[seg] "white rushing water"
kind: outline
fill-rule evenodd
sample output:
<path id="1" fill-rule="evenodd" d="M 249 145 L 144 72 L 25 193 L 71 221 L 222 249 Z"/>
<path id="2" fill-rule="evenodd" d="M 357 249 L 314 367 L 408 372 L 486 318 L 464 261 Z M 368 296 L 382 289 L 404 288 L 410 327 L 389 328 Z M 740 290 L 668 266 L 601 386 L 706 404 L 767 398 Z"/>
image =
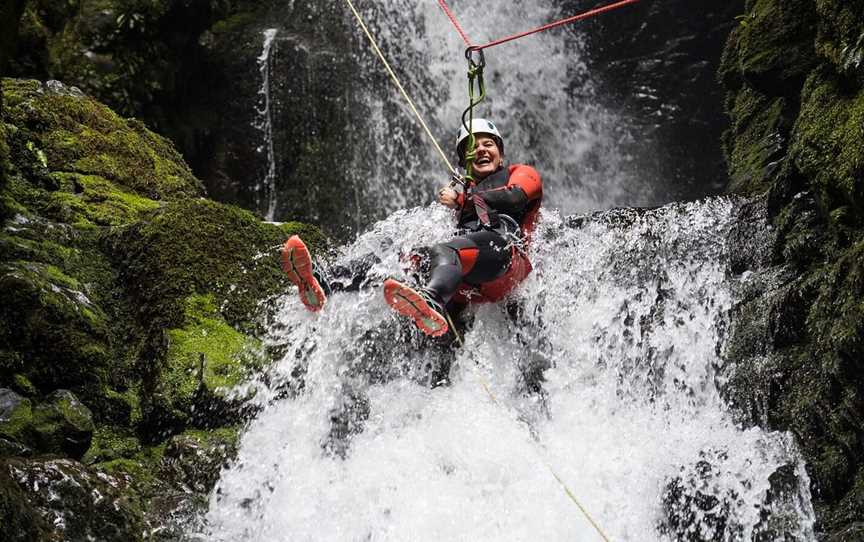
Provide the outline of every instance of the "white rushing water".
<path id="1" fill-rule="evenodd" d="M 256 118 L 253 125 L 262 132 L 263 142 L 255 150 L 260 154 L 266 154 L 267 166 L 266 176 L 255 185 L 255 192 L 258 206 L 267 221 L 274 221 L 278 197 L 276 186 L 277 175 L 273 136 L 273 121 L 272 116 L 270 80 L 271 76 L 272 50 L 279 29 L 269 28 L 262 33 L 263 39 L 262 51 L 257 60 L 262 83 L 258 93 L 258 107 L 256 107 Z"/>
<path id="2" fill-rule="evenodd" d="M 485 76 L 488 99 L 478 107 L 477 115 L 495 120 L 504 135 L 507 159 L 535 165 L 543 177 L 548 196 L 546 203 L 566 214 L 619 205 L 654 205 L 665 200 L 634 171 L 633 159 L 620 150 L 620 143 L 631 139 L 627 121 L 597 104 L 591 75 L 586 68 L 576 26 L 542 33 L 486 50 Z M 395 71 L 454 165 L 453 149 L 462 112 L 468 104 L 466 46 L 436 1 L 358 3 L 358 7 Z M 398 209 L 428 202 L 436 187 L 448 181 L 448 170 L 359 31 L 356 40 L 360 70 L 358 76 L 365 125 L 355 141 L 354 170 L 362 176 L 363 191 L 373 195 L 382 217 Z M 518 0 L 494 5 L 456 0 L 449 4 L 474 44 L 536 27 L 562 16 L 552 0 Z"/>
<path id="3" fill-rule="evenodd" d="M 732 200 L 716 199 L 699 203 L 672 205 L 649 212 L 609 211 L 576 226 L 545 212 L 532 252 L 535 270 L 516 293 L 523 313 L 515 319 L 499 304 L 469 308 L 473 323 L 462 348 L 451 351 L 425 341 L 388 311 L 379 288 L 333 295 L 322 313 L 308 313 L 293 294 L 280 299 L 266 342 L 281 360 L 254 385 L 262 410 L 245 431 L 237 460 L 224 471 L 211 497 L 202 539 L 227 541 L 602 540 L 556 479 L 556 474 L 612 541 L 677 540 L 676 532 L 660 528 L 670 506 L 707 540 L 752 540 L 755 530 L 776 529 L 776 539 L 813 540 L 813 516 L 806 473 L 790 435 L 738 427 L 721 399 L 715 374 L 735 294 L 749 278 L 729 273 L 727 235 L 738 206 Z M 398 254 L 448 237 L 451 216 L 439 207 L 395 213 L 342 251 L 343 262 L 372 251 L 385 255 L 375 272 L 404 277 Z M 769 478 L 780 469 L 797 480 L 785 494 L 768 497 Z M 666 489 L 675 479 L 680 493 L 676 501 Z M 449 372 L 434 370 L 451 362 Z"/>

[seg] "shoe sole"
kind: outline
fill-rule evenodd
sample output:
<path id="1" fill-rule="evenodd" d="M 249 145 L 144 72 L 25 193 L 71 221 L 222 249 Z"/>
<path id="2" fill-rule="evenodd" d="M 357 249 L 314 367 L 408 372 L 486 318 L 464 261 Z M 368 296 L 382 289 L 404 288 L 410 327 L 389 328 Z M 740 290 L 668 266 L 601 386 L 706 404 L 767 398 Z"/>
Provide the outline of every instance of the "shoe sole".
<path id="1" fill-rule="evenodd" d="M 298 287 L 301 300 L 308 310 L 315 312 L 321 310 L 326 300 L 326 295 L 312 272 L 312 263 L 310 253 L 301 239 L 295 235 L 290 238 L 284 243 L 282 251 L 282 267 L 291 282 Z"/>
<path id="2" fill-rule="evenodd" d="M 384 283 L 384 294 L 386 302 L 399 314 L 411 318 L 419 329 L 427 335 L 435 337 L 444 335 L 450 329 L 444 316 L 430 306 L 418 292 L 406 285 L 392 279 L 387 279 Z"/>

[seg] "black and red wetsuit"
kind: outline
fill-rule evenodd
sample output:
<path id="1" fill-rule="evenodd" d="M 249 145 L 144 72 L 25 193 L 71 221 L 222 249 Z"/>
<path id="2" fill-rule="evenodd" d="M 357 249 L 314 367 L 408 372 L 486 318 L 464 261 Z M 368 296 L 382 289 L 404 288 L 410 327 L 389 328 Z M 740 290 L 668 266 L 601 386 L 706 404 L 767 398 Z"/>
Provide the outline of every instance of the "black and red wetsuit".
<path id="1" fill-rule="evenodd" d="M 425 289 L 445 304 L 463 305 L 469 303 L 498 301 L 503 298 L 531 272 L 531 265 L 524 252 L 532 236 L 542 199 L 542 184 L 539 174 L 530 166 L 518 164 L 499 169 L 459 195 L 458 236 L 449 241 L 418 252 L 417 261 L 428 255 L 427 265 L 421 265 L 430 275 Z M 327 291 L 355 291 L 373 284 L 385 278 L 370 276 L 370 270 L 379 259 L 377 255 L 371 254 L 366 257 L 329 269 L 325 274 L 318 274 L 319 280 Z"/>
<path id="2" fill-rule="evenodd" d="M 537 171 L 528 165 L 516 164 L 500 169 L 469 188 L 458 199 L 461 208 L 458 221 L 460 236 L 431 248 L 430 277 L 425 289 L 445 303 L 452 301 L 456 303 L 497 301 L 504 297 L 530 273 L 532 266 L 523 252 L 533 233 L 542 199 L 542 182 Z"/>

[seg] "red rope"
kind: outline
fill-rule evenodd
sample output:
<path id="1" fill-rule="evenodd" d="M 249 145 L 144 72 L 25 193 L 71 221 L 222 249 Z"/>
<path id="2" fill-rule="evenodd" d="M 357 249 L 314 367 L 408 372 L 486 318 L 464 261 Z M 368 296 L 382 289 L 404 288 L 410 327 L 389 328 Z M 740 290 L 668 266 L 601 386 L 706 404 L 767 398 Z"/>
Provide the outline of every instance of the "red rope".
<path id="1" fill-rule="evenodd" d="M 580 14 L 547 24 L 538 28 L 492 41 L 483 45 L 471 45 L 469 40 L 446 4 L 444 0 L 439 0 L 439 4 L 451 20 L 462 38 L 468 46 L 470 50 L 477 51 L 518 39 L 529 35 L 574 22 L 592 17 L 603 13 L 617 9 L 626 5 L 638 2 L 640 0 L 623 0 L 604 6 L 587 11 Z"/>
<path id="2" fill-rule="evenodd" d="M 461 27 L 453 14 L 449 8 L 444 0 L 438 0 L 439 4 L 445 13 L 450 19 L 457 31 L 468 47 L 471 47 L 471 43 L 469 39 Z"/>

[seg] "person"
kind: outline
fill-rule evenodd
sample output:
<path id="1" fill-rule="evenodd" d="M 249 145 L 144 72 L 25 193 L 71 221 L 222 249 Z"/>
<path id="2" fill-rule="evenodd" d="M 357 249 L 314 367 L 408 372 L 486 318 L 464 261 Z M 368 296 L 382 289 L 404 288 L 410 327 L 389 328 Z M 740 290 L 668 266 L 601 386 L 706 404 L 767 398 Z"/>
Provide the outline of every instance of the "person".
<path id="1" fill-rule="evenodd" d="M 531 272 L 531 265 L 525 253 L 535 227 L 543 195 L 542 181 L 535 168 L 522 164 L 505 165 L 503 139 L 497 127 L 487 119 L 478 118 L 471 121 L 471 131 L 475 138 L 474 156 L 471 180 L 458 192 L 453 184 L 442 187 L 438 192 L 438 203 L 458 212 L 457 235 L 452 239 L 425 250 L 425 267 L 428 272 L 428 279 L 423 287 L 417 287 L 389 278 L 383 281 L 384 300 L 399 314 L 410 319 L 425 334 L 436 337 L 446 334 L 449 328 L 447 307 L 459 307 L 470 303 L 498 301 L 503 298 Z M 300 299 L 309 310 L 316 311 L 323 309 L 331 284 L 316 272 L 308 250 L 299 236 L 291 236 L 282 248 L 282 266 L 288 277 L 298 288 Z M 337 276 L 348 277 L 349 289 L 358 288 L 369 281 L 365 274 L 373 264 L 368 261 L 335 271 Z M 461 167 L 466 165 L 466 147 L 470 137 L 463 125 L 457 138 L 456 150 Z M 414 260 L 422 260 L 421 250 L 414 254 Z"/>

